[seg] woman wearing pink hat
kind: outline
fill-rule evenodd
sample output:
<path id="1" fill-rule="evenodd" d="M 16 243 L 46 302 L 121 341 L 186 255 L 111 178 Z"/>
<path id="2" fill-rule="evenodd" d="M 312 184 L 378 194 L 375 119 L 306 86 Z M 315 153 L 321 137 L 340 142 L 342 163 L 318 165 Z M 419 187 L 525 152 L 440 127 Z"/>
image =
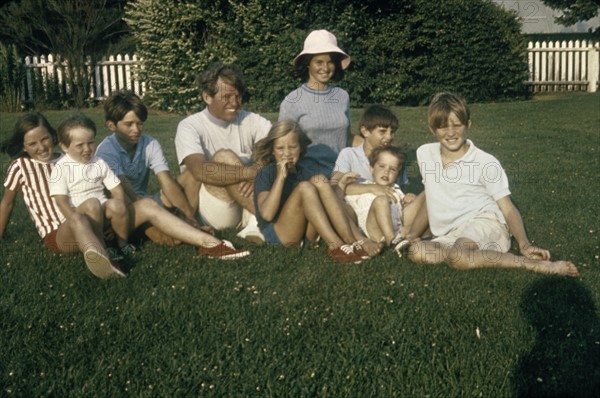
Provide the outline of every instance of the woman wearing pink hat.
<path id="1" fill-rule="evenodd" d="M 296 75 L 302 79 L 303 83 L 300 87 L 288 94 L 280 105 L 279 120 L 290 119 L 297 122 L 313 142 L 301 162 L 304 169 L 310 171 L 313 175 L 320 174 L 330 177 L 334 167 L 337 156 L 341 150 L 348 145 L 348 134 L 350 126 L 350 105 L 348 93 L 341 88 L 331 85 L 331 81 L 340 81 L 351 60 L 350 56 L 338 47 L 336 37 L 327 30 L 314 30 L 305 39 L 303 51 L 294 58 L 294 66 Z"/>

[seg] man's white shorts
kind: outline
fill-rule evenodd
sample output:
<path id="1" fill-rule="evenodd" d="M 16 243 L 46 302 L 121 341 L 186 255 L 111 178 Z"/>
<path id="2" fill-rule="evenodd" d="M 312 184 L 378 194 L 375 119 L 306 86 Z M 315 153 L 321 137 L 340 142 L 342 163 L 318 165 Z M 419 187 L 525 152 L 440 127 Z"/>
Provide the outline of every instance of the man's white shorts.
<path id="1" fill-rule="evenodd" d="M 202 223 L 210 226 L 217 230 L 220 230 L 228 228 L 236 228 L 240 226 L 242 219 L 243 207 L 234 201 L 230 202 L 224 201 L 214 196 L 206 190 L 204 183 L 202 184 L 199 193 L 199 214 Z"/>
<path id="2" fill-rule="evenodd" d="M 492 250 L 504 253 L 510 249 L 511 243 L 507 225 L 500 222 L 497 216 L 493 213 L 483 213 L 471 219 L 452 230 L 446 235 L 437 237 L 431 240 L 451 247 L 459 238 L 467 238 L 477 243 L 480 250 Z"/>

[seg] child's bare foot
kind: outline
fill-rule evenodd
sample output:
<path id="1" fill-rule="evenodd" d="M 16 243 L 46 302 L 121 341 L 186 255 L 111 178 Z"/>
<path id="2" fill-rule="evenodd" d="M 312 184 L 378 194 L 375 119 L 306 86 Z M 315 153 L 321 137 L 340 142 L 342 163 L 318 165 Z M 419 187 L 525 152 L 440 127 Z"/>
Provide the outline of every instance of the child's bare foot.
<path id="1" fill-rule="evenodd" d="M 532 270 L 536 272 L 547 274 L 559 275 L 573 277 L 578 277 L 579 275 L 578 269 L 576 267 L 572 262 L 568 261 L 540 261 L 533 265 Z"/>
<path id="2" fill-rule="evenodd" d="M 360 247 L 370 256 L 368 257 L 373 257 L 377 255 L 382 251 L 383 245 L 376 242 L 370 239 L 360 240 L 359 243 Z"/>

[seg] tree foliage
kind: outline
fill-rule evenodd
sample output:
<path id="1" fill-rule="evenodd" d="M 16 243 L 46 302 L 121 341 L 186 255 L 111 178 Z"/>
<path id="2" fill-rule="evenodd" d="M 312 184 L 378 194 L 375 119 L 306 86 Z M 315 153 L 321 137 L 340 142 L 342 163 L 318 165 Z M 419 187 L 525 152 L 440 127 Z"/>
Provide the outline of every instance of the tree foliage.
<path id="1" fill-rule="evenodd" d="M 5 45 L 0 42 L 0 111 L 7 112 L 15 112 L 20 110 L 21 106 L 21 99 L 23 92 L 25 80 L 25 76 L 23 67 L 20 61 L 21 57 L 15 45 Z"/>
<path id="2" fill-rule="evenodd" d="M 145 62 L 140 78 L 148 84 L 147 101 L 151 106 L 171 111 L 182 112 L 195 110 L 201 101 L 195 85 L 195 76 L 214 61 L 232 62 L 236 60 L 224 39 L 227 16 L 227 1 L 195 0 L 140 0 L 128 4 L 125 19 L 137 41 L 138 48 L 137 52 Z"/>
<path id="3" fill-rule="evenodd" d="M 63 70 L 76 106 L 81 107 L 89 97 L 90 83 L 90 75 L 94 62 L 103 55 L 102 50 L 115 38 L 124 32 L 124 27 L 121 23 L 122 12 L 120 7 L 125 0 L 21 0 L 9 2 L 0 8 L 0 37 L 15 44 L 25 52 L 31 54 L 38 54 L 42 52 L 52 53 L 64 61 L 60 66 Z"/>
<path id="4" fill-rule="evenodd" d="M 545 5 L 556 10 L 561 11 L 563 15 L 556 18 L 556 21 L 561 24 L 567 26 L 573 25 L 581 21 L 585 21 L 594 18 L 600 14 L 600 0 L 541 0 Z M 595 30 L 600 32 L 600 27 Z"/>
<path id="5" fill-rule="evenodd" d="M 486 0 L 448 0 L 440 3 L 423 0 L 332 0 L 327 2 L 312 0 L 295 1 L 291 0 L 138 0 L 128 4 L 125 17 L 138 42 L 138 52 L 144 59 L 143 79 L 148 83 L 151 104 L 162 109 L 180 112 L 193 112 L 202 106 L 194 81 L 195 76 L 214 61 L 235 62 L 243 69 L 252 95 L 251 105 L 254 109 L 276 111 L 283 97 L 301 83 L 291 73 L 293 57 L 302 49 L 304 38 L 312 29 L 328 29 L 335 34 L 341 47 L 352 56 L 351 67 L 340 85 L 349 91 L 353 106 L 376 102 L 390 104 L 424 104 L 438 90 L 458 90 L 472 101 L 488 101 L 527 95 L 523 81 L 527 79 L 526 47 L 515 15 Z"/>

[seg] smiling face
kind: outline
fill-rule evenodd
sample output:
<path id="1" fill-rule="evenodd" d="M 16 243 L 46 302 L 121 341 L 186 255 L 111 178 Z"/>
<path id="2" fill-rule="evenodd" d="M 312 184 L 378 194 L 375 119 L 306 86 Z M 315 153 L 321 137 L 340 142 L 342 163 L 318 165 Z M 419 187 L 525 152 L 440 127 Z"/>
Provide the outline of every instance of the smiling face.
<path id="1" fill-rule="evenodd" d="M 39 126 L 29 131 L 23 136 L 23 151 L 27 153 L 30 158 L 42 162 L 47 162 L 53 158 L 53 144 L 52 137 L 44 126 Z"/>
<path id="2" fill-rule="evenodd" d="M 400 159 L 387 151 L 382 151 L 371 168 L 374 181 L 377 185 L 393 186 L 397 179 L 401 168 Z"/>
<path id="3" fill-rule="evenodd" d="M 205 91 L 202 95 L 204 100 L 211 115 L 221 120 L 229 122 L 235 120 L 242 105 L 242 97 L 237 89 L 233 86 L 229 84 L 219 77 L 217 84 L 217 91 L 214 96 L 210 96 Z"/>
<path id="4" fill-rule="evenodd" d="M 330 54 L 318 54 L 313 56 L 308 66 L 308 73 L 309 75 L 307 85 L 312 88 L 322 88 L 321 85 L 326 87 L 333 76 L 335 71 L 335 64 Z"/>
<path id="5" fill-rule="evenodd" d="M 296 165 L 300 158 L 301 150 L 301 146 L 299 142 L 298 135 L 295 133 L 289 133 L 284 136 L 278 138 L 274 140 L 273 145 L 273 155 L 275 159 L 276 163 L 286 162 L 289 167 Z"/>
<path id="6" fill-rule="evenodd" d="M 130 149 L 136 146 L 143 131 L 144 122 L 140 119 L 134 111 L 129 111 L 123 118 L 115 124 L 113 121 L 107 121 L 107 126 L 111 131 L 115 132 L 118 142 L 126 149 Z"/>
<path id="7" fill-rule="evenodd" d="M 432 131 L 441 146 L 441 153 L 449 159 L 447 160 L 456 160 L 463 156 L 468 151 L 468 146 L 466 143 L 466 137 L 470 122 L 466 125 L 460 121 L 457 115 L 453 112 L 450 112 L 446 125 L 438 128 Z"/>
<path id="8" fill-rule="evenodd" d="M 71 129 L 69 133 L 71 139 L 69 145 L 61 144 L 61 149 L 74 160 L 80 163 L 85 164 L 91 160 L 96 150 L 95 135 L 93 131 L 87 128 L 80 126 L 78 126 Z"/>

